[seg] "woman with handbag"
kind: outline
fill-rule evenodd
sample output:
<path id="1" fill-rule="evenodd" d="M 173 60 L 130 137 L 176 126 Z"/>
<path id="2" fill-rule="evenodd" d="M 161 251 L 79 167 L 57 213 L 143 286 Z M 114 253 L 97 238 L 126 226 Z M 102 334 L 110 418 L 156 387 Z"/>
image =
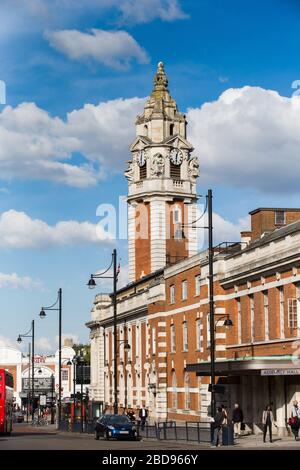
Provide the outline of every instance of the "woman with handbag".
<path id="1" fill-rule="evenodd" d="M 289 420 L 289 424 L 296 441 L 297 441 L 299 432 L 300 424 L 300 409 L 298 405 L 298 403 L 295 399 L 295 401 L 293 401 L 292 407 L 291 416 Z"/>

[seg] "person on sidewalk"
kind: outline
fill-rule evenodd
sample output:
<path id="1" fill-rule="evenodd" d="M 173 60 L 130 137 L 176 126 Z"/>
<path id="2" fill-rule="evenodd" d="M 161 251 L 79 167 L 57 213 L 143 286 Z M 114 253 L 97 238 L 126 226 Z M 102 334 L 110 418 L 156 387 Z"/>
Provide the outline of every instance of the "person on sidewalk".
<path id="1" fill-rule="evenodd" d="M 133 409 L 132 408 L 127 411 L 127 415 L 131 422 L 135 422 L 136 418 L 135 414 Z"/>
<path id="2" fill-rule="evenodd" d="M 291 427 L 291 429 L 296 441 L 298 440 L 299 431 L 300 425 L 300 409 L 298 405 L 298 401 L 296 400 L 294 400 L 292 404 L 291 417 L 289 421 L 289 423 Z"/>
<path id="3" fill-rule="evenodd" d="M 236 438 L 240 437 L 241 433 L 241 425 L 243 421 L 243 412 L 239 405 L 240 404 L 235 403 L 234 408 L 232 414 L 232 421 L 234 429 L 234 434 L 235 438 Z"/>
<path id="4" fill-rule="evenodd" d="M 266 409 L 263 412 L 262 420 L 263 426 L 263 441 L 265 444 L 266 440 L 267 430 L 269 430 L 270 443 L 271 442 L 272 444 L 272 425 L 273 423 L 276 427 L 276 424 L 274 420 L 274 416 L 270 405 L 267 405 Z"/>
<path id="5" fill-rule="evenodd" d="M 214 417 L 214 420 L 211 425 L 212 425 L 212 446 L 216 447 L 221 444 L 220 443 L 220 435 L 224 419 L 224 414 L 222 408 L 223 407 L 218 407 L 217 412 Z"/>
<path id="6" fill-rule="evenodd" d="M 224 405 L 222 403 L 221 405 L 223 416 L 223 423 L 221 424 L 226 425 L 228 424 L 228 414 L 226 409 Z"/>
<path id="7" fill-rule="evenodd" d="M 147 410 L 144 405 L 140 410 L 139 412 L 139 416 L 141 424 L 141 430 L 143 431 L 145 427 L 146 421 L 148 417 L 148 410 Z"/>

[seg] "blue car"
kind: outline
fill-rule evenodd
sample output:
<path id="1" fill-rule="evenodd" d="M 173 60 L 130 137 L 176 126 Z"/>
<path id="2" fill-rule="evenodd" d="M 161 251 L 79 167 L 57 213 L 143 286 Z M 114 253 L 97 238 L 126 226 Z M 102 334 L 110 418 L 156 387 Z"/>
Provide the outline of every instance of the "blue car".
<path id="1" fill-rule="evenodd" d="M 121 439 L 137 439 L 137 431 L 135 426 L 130 420 L 127 416 L 123 415 L 105 414 L 97 420 L 95 427 L 95 432 L 94 436 L 97 441 L 101 437 L 108 439 L 112 438 Z"/>

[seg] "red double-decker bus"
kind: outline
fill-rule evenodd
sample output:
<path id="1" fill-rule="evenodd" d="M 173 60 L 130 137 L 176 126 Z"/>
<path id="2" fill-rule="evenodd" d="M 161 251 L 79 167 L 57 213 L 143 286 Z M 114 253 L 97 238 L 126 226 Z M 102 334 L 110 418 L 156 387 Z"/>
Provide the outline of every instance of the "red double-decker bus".
<path id="1" fill-rule="evenodd" d="M 0 434 L 3 433 L 10 434 L 12 430 L 13 422 L 13 375 L 4 369 L 0 369 Z"/>

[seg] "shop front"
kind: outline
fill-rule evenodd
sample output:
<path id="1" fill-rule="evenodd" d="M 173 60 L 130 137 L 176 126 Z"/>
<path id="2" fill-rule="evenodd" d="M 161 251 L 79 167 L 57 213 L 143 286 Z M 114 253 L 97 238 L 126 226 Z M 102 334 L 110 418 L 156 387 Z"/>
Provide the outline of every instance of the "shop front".
<path id="1" fill-rule="evenodd" d="M 224 393 L 216 395 L 217 405 L 224 404 L 227 406 L 230 418 L 235 402 L 239 404 L 243 411 L 246 428 L 256 434 L 262 432 L 262 414 L 267 405 L 270 404 L 272 408 L 277 426 L 273 431 L 279 435 L 286 435 L 288 431 L 286 423 L 291 414 L 291 407 L 294 400 L 300 401 L 300 364 L 293 362 L 291 356 L 280 356 L 276 357 L 258 357 L 233 360 L 228 360 L 216 361 L 215 368 L 217 379 L 217 383 L 224 386 Z M 194 372 L 198 376 L 210 376 L 210 371 L 211 365 L 208 361 L 195 364 L 189 364 L 186 369 L 190 372 Z"/>

